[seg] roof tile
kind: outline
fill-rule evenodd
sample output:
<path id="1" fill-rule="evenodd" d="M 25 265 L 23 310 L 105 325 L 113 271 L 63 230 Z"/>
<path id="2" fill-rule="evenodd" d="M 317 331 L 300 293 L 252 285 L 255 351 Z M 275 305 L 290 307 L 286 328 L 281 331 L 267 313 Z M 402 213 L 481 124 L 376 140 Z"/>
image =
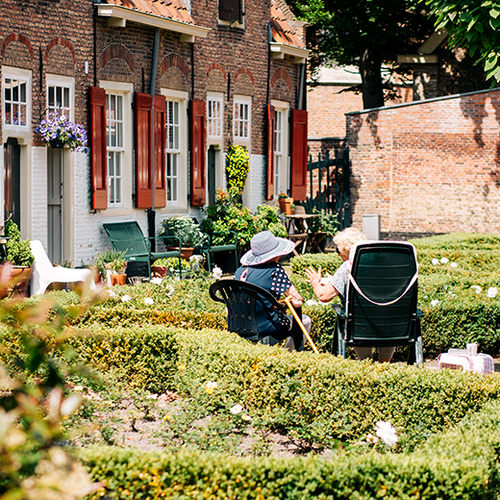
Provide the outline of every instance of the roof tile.
<path id="1" fill-rule="evenodd" d="M 274 43 L 280 43 L 299 48 L 304 48 L 306 46 L 290 23 L 289 20 L 278 6 L 275 0 L 271 0 L 271 29 Z"/>

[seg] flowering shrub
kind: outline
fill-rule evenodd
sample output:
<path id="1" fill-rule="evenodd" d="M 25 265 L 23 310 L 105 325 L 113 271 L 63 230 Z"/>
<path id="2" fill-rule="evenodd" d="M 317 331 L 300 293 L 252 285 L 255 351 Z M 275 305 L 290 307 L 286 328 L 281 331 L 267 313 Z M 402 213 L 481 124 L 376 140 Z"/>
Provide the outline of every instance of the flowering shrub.
<path id="1" fill-rule="evenodd" d="M 242 192 L 246 182 L 249 170 L 249 153 L 241 146 L 234 145 L 230 144 L 226 158 L 226 171 L 227 183 L 229 188 L 237 188 L 240 193 Z"/>
<path id="2" fill-rule="evenodd" d="M 53 140 L 59 140 L 65 145 L 69 146 L 72 151 L 87 153 L 87 135 L 83 126 L 70 121 L 66 115 L 60 115 L 56 113 L 50 113 L 47 120 L 42 120 L 40 124 L 35 130 L 41 137 L 44 142 L 48 143 Z"/>

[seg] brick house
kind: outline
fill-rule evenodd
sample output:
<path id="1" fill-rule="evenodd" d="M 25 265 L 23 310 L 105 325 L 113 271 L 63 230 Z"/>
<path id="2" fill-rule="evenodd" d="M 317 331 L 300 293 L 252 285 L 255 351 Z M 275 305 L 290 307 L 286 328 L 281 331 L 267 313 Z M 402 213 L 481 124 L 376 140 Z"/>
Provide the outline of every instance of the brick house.
<path id="1" fill-rule="evenodd" d="M 188 214 L 200 217 L 202 207 L 214 201 L 216 188 L 225 188 L 224 157 L 229 143 L 240 144 L 250 152 L 250 173 L 243 196 L 244 203 L 252 209 L 265 200 L 273 200 L 280 191 L 289 191 L 296 199 L 305 198 L 307 119 L 304 103 L 305 63 L 308 53 L 301 39 L 302 26 L 294 19 L 283 0 L 233 0 L 185 1 L 143 0 L 17 1 L 5 0 L 0 7 L 0 59 L 2 78 L 2 100 L 0 129 L 4 150 L 0 163 L 4 175 L 0 190 L 5 219 L 10 216 L 19 224 L 23 237 L 41 240 L 53 261 L 71 260 L 76 265 L 92 263 L 97 253 L 110 245 L 102 229 L 102 222 L 138 220 L 145 234 L 155 232 L 161 220 L 175 214 Z M 34 130 L 48 112 L 63 113 L 85 126 L 89 137 L 89 154 L 47 147 Z"/>

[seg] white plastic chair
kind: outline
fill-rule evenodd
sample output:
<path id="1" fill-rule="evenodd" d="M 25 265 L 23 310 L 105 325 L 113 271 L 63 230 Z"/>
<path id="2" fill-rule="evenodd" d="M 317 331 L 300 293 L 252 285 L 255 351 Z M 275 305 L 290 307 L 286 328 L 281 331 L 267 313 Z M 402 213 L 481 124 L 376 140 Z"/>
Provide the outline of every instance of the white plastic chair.
<path id="1" fill-rule="evenodd" d="M 54 267 L 51 263 L 46 253 L 42 244 L 39 240 L 32 240 L 30 243 L 32 252 L 34 256 L 34 261 L 32 265 L 31 288 L 31 296 L 44 294 L 47 287 L 52 283 L 57 282 L 61 283 L 80 282 L 85 282 L 91 274 L 90 269 L 75 269 L 60 267 Z M 93 279 L 90 284 L 91 289 L 95 289 L 95 283 Z"/>

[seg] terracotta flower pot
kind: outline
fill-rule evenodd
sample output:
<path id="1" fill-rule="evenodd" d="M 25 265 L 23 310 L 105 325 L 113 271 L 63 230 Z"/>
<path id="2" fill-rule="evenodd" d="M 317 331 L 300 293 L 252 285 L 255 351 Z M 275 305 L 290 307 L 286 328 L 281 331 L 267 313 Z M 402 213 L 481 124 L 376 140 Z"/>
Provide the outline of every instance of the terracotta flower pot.
<path id="1" fill-rule="evenodd" d="M 128 276 L 124 273 L 119 273 L 121 274 L 110 274 L 111 285 L 113 286 L 118 285 L 125 285 L 126 283 L 126 276 Z"/>
<path id="2" fill-rule="evenodd" d="M 158 277 L 162 278 L 162 277 L 166 276 L 169 270 L 168 266 L 151 266 L 151 276 L 154 277 Z"/>
<path id="3" fill-rule="evenodd" d="M 181 258 L 185 260 L 189 260 L 189 258 L 193 255 L 194 249 L 193 247 L 181 247 Z M 170 250 L 175 250 L 179 247 L 167 247 L 169 251 Z"/>
<path id="4" fill-rule="evenodd" d="M 293 200 L 292 198 L 281 198 L 283 199 L 279 199 L 279 203 L 281 212 L 287 215 L 292 215 L 291 204 Z"/>

